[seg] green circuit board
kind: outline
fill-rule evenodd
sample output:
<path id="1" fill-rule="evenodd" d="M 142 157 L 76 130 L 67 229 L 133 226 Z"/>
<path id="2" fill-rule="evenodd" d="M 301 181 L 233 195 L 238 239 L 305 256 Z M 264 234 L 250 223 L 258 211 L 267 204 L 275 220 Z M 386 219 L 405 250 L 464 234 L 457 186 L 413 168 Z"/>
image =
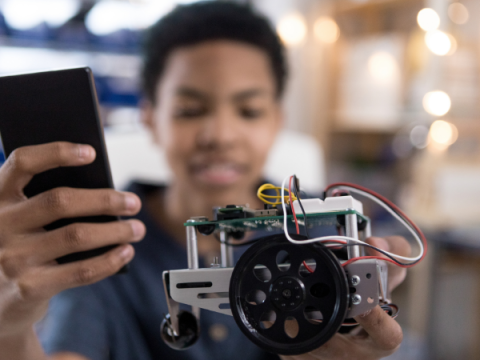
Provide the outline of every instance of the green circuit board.
<path id="1" fill-rule="evenodd" d="M 258 217 L 253 217 L 212 221 L 206 221 L 203 219 L 199 219 L 199 221 L 190 221 L 184 224 L 186 226 L 215 226 L 215 230 L 221 230 L 229 232 L 245 231 L 277 231 L 283 229 L 284 216 L 262 216 Z M 336 211 L 321 213 L 307 214 L 307 220 L 308 228 L 312 228 L 320 226 L 335 226 L 337 223 L 337 216 L 352 214 L 356 214 L 359 223 L 368 222 L 369 218 L 361 214 L 354 210 L 347 210 L 343 211 Z M 295 226 L 293 215 L 287 215 L 287 226 L 293 230 Z M 304 226 L 304 219 L 303 214 L 297 214 L 297 218 L 299 225 Z M 229 209 L 224 212 L 230 211 Z"/>

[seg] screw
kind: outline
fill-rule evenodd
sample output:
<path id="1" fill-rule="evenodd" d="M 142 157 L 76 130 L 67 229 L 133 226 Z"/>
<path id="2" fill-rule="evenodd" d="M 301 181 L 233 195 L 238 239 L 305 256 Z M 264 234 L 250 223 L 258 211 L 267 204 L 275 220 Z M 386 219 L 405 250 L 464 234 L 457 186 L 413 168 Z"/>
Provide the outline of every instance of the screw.
<path id="1" fill-rule="evenodd" d="M 351 283 L 354 287 L 355 286 L 359 285 L 360 281 L 360 277 L 356 275 L 355 275 L 351 277 Z"/>
<path id="2" fill-rule="evenodd" d="M 352 298 L 352 304 L 354 305 L 358 305 L 360 304 L 362 299 L 361 300 L 361 296 L 356 294 Z"/>
<path id="3" fill-rule="evenodd" d="M 213 263 L 209 266 L 212 268 L 219 268 L 220 266 L 218 259 L 219 258 L 215 256 L 213 259 Z"/>

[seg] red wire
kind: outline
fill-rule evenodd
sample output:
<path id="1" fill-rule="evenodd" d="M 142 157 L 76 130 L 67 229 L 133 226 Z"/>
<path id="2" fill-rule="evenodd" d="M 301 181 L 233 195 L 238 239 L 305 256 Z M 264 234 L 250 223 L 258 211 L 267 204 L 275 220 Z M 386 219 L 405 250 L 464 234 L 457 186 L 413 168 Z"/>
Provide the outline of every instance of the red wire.
<path id="1" fill-rule="evenodd" d="M 296 227 L 297 234 L 300 234 L 298 222 L 294 208 L 292 198 L 292 193 L 291 188 L 293 177 L 292 175 L 289 180 L 289 189 L 288 187 L 289 193 L 289 198 L 292 211 Z M 306 269 L 311 273 L 312 273 L 315 271 L 307 265 L 305 261 L 303 261 L 303 264 Z"/>
<path id="2" fill-rule="evenodd" d="M 423 233 L 413 221 L 400 209 L 396 205 L 386 198 L 379 194 L 369 189 L 356 184 L 348 183 L 335 183 L 329 185 L 325 190 L 326 193 L 332 188 L 342 186 L 350 187 L 356 189 L 363 191 L 369 194 L 374 196 L 382 201 L 388 205 L 405 218 L 410 225 L 415 229 L 420 236 L 422 242 L 424 247 L 424 251 L 422 256 L 418 262 L 422 261 L 426 255 L 428 247 L 427 246 L 427 241 Z M 411 267 L 416 264 L 406 265 L 400 265 L 396 263 L 392 260 L 387 258 L 375 256 L 368 256 L 364 257 L 360 257 L 351 259 L 341 265 L 345 266 L 354 261 L 367 258 L 374 258 L 384 260 L 406 268 Z"/>
<path id="3" fill-rule="evenodd" d="M 322 242 L 322 243 L 326 242 L 324 243 L 334 243 L 343 244 L 347 244 L 347 241 L 343 240 L 329 240 Z"/>
<path id="4" fill-rule="evenodd" d="M 342 263 L 342 267 L 344 267 L 356 261 L 366 259 L 376 259 L 386 261 L 403 268 L 409 268 L 415 265 L 416 264 L 406 265 L 402 265 L 397 263 L 391 259 L 385 257 L 377 256 L 361 256 L 363 257 L 358 257 L 350 259 Z"/>
<path id="5" fill-rule="evenodd" d="M 288 187 L 289 194 L 289 198 L 292 211 L 296 227 L 297 234 L 300 234 L 298 222 L 294 208 L 292 198 L 291 186 L 292 182 L 293 176 L 291 176 L 289 182 L 289 189 Z"/>

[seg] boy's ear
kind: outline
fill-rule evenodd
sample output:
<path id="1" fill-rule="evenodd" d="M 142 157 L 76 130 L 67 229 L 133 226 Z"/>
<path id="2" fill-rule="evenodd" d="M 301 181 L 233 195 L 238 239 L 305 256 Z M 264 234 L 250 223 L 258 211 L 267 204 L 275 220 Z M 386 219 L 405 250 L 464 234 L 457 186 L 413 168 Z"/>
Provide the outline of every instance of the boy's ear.
<path id="1" fill-rule="evenodd" d="M 149 131 L 151 135 L 154 142 L 159 145 L 159 140 L 157 134 L 156 127 L 156 123 L 154 117 L 154 111 L 155 107 L 150 100 L 144 99 L 140 101 L 139 105 L 141 116 L 141 121 L 143 124 Z"/>

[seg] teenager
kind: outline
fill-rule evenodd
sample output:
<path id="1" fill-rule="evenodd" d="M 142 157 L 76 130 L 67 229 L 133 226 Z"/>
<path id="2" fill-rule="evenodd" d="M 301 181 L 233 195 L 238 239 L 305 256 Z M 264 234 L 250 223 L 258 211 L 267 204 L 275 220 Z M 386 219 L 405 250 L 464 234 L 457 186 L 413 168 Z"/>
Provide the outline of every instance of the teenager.
<path id="1" fill-rule="evenodd" d="M 269 150 L 282 123 L 281 99 L 285 85 L 287 69 L 282 45 L 268 21 L 249 7 L 228 2 L 207 2 L 178 7 L 148 30 L 145 45 L 143 75 L 145 98 L 142 106 L 144 121 L 155 139 L 165 152 L 174 177 L 168 185 L 157 186 L 134 183 L 126 193 L 102 188 L 95 190 L 58 188 L 27 199 L 22 191 L 33 175 L 57 166 L 81 166 L 92 162 L 96 155 L 90 146 L 67 143 L 56 143 L 20 148 L 10 156 L 0 172 L 0 359 L 112 360 L 182 359 L 189 360 L 278 358 L 259 349 L 242 334 L 231 317 L 203 310 L 201 318 L 202 336 L 193 348 L 180 352 L 170 349 L 160 339 L 160 324 L 167 312 L 161 271 L 186 267 L 184 221 L 192 216 L 201 215 L 210 216 L 213 206 L 248 203 L 253 207 L 263 207 L 255 194 Z M 398 324 L 378 307 L 357 319 L 361 326 L 349 334 L 337 334 L 322 347 L 308 354 L 290 357 L 296 359 L 378 359 L 394 352 L 401 342 L 402 332 Z M 52 231 L 43 231 L 43 226 L 61 218 L 101 214 L 124 216 L 125 220 L 103 224 L 74 224 Z M 111 244 L 122 245 L 96 258 L 60 265 L 53 260 L 69 253 L 105 246 Z M 409 254 L 408 244 L 403 238 L 371 238 L 368 242 L 403 255 Z M 209 264 L 219 248 L 214 237 L 199 237 L 199 249 L 202 265 Z M 392 268 L 389 277 L 391 289 L 403 280 L 406 271 Z M 109 277 L 130 261 L 130 273 Z M 33 325 L 45 316 L 39 340 Z"/>

